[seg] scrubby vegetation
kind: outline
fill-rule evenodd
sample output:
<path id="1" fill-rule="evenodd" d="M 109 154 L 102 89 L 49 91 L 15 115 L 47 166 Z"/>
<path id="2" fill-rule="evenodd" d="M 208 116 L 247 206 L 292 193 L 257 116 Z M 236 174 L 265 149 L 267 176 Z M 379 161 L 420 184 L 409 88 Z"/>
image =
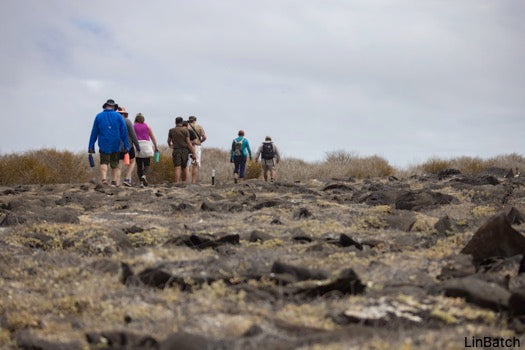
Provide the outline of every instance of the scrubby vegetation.
<path id="1" fill-rule="evenodd" d="M 388 161 L 377 155 L 363 157 L 344 150 L 327 152 L 324 161 L 308 162 L 294 158 L 284 158 L 278 166 L 278 179 L 286 181 L 306 181 L 312 179 L 348 178 L 353 177 L 360 179 L 370 177 L 381 177 L 393 175 L 401 177 L 417 174 L 436 174 L 446 169 L 456 169 L 465 174 L 473 175 L 489 168 L 496 167 L 515 170 L 525 168 L 525 158 L 515 153 L 484 159 L 476 157 L 460 157 L 448 159 L 434 157 L 421 164 L 412 166 L 407 169 L 398 169 L 390 165 Z M 98 155 L 95 155 L 96 165 L 95 169 L 89 168 L 86 154 L 52 149 L 42 149 L 12 154 L 0 155 L 0 185 L 68 183 L 79 183 L 99 178 Z M 199 171 L 201 182 L 209 182 L 213 170 L 215 170 L 216 182 L 233 181 L 232 165 L 229 161 L 229 151 L 215 148 L 203 148 L 202 167 Z M 160 163 L 153 163 L 148 177 L 151 183 L 174 182 L 174 174 L 170 148 L 162 147 Z M 260 178 L 262 174 L 261 164 L 248 161 L 246 171 L 246 179 Z"/>

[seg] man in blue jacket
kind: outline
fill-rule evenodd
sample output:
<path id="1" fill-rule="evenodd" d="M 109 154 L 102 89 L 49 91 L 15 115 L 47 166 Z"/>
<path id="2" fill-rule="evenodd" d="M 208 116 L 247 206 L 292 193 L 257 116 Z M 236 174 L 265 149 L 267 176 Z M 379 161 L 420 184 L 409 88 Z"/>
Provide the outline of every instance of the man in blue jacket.
<path id="1" fill-rule="evenodd" d="M 108 185 L 107 178 L 108 163 L 112 169 L 112 186 L 117 186 L 120 175 L 119 162 L 121 143 L 127 153 L 130 147 L 128 140 L 127 128 L 124 119 L 120 113 L 116 112 L 118 106 L 113 99 L 108 99 L 106 103 L 102 106 L 104 110 L 95 117 L 88 148 L 88 153 L 95 153 L 95 143 L 98 138 L 98 143 L 100 155 L 100 166 L 102 182 L 103 185 Z"/>
<path id="2" fill-rule="evenodd" d="M 244 178 L 245 169 L 248 155 L 250 160 L 252 160 L 252 155 L 250 146 L 248 140 L 244 137 L 245 133 L 242 129 L 238 133 L 238 137 L 233 140 L 231 150 L 230 158 L 230 162 L 234 163 L 234 182 L 236 183 Z"/>

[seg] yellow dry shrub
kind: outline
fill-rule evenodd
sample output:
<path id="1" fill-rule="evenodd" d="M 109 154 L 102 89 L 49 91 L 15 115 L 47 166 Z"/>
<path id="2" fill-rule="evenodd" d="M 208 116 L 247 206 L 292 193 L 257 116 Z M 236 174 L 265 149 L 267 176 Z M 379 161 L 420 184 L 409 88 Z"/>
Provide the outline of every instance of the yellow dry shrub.
<path id="1" fill-rule="evenodd" d="M 260 162 L 256 162 L 251 160 L 248 160 L 246 165 L 245 178 L 247 180 L 252 179 L 256 179 L 260 177 L 262 173 L 262 167 Z"/>

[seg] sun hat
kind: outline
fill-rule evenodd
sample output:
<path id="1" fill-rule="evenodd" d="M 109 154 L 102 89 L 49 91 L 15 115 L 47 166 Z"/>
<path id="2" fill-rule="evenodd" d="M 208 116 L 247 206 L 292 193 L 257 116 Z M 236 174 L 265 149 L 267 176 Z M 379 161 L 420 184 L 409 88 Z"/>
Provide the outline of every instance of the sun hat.
<path id="1" fill-rule="evenodd" d="M 188 119 L 190 122 L 195 121 L 198 119 L 194 116 L 189 116 Z"/>
<path id="2" fill-rule="evenodd" d="M 102 108 L 104 108 L 104 109 L 109 106 L 110 107 L 118 108 L 118 106 L 113 99 L 109 99 L 103 104 Z"/>
<path id="3" fill-rule="evenodd" d="M 118 110 L 117 110 L 120 114 L 125 115 L 123 114 L 128 115 L 128 113 L 125 108 L 126 107 L 118 107 Z"/>

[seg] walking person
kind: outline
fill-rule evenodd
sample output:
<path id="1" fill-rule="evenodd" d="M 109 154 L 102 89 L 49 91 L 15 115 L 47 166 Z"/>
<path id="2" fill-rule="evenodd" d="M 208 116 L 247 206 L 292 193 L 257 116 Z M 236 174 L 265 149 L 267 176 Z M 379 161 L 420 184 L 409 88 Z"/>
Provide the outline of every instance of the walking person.
<path id="1" fill-rule="evenodd" d="M 133 126 L 138 139 L 138 141 L 141 146 L 141 151 L 137 155 L 137 174 L 141 183 L 141 187 L 148 186 L 147 175 L 149 171 L 151 159 L 155 152 L 158 152 L 158 146 L 151 128 L 145 122 L 145 118 L 142 113 L 138 113 L 135 118 L 134 124 Z"/>
<path id="2" fill-rule="evenodd" d="M 201 147 L 202 143 L 207 139 L 206 134 L 202 126 L 196 123 L 197 119 L 195 116 L 189 116 L 188 121 L 189 123 L 188 128 L 195 133 L 197 137 L 193 142 L 194 142 L 195 153 L 196 157 L 193 163 L 192 162 L 191 181 L 195 185 L 198 181 L 198 170 L 201 166 L 201 156 L 202 152 Z"/>
<path id="3" fill-rule="evenodd" d="M 276 164 L 278 164 L 280 160 L 280 154 L 278 149 L 276 145 L 272 141 L 271 136 L 266 136 L 265 140 L 259 147 L 255 155 L 255 161 L 258 162 L 260 155 L 264 179 L 266 181 L 268 181 L 268 173 L 270 175 L 271 182 L 274 182 L 276 177 Z"/>
<path id="4" fill-rule="evenodd" d="M 177 117 L 175 121 L 176 127 L 169 130 L 167 142 L 169 147 L 173 149 L 172 153 L 176 183 L 182 182 L 186 182 L 188 175 L 188 159 L 190 152 L 194 160 L 196 159 L 195 152 L 190 140 L 189 130 L 183 127 L 183 117 Z"/>
<path id="5" fill-rule="evenodd" d="M 126 173 L 122 182 L 123 186 L 132 187 L 131 178 L 135 165 L 136 153 L 140 152 L 140 146 L 132 122 L 128 118 L 128 113 L 124 107 L 118 107 L 117 111 L 123 116 L 126 124 L 128 139 L 130 145 L 129 156 L 130 162 L 127 168 Z M 119 166 L 121 172 L 125 165 L 124 162 L 125 151 L 124 153 L 121 148 Z M 117 185 L 120 183 L 117 181 Z"/>
<path id="6" fill-rule="evenodd" d="M 236 183 L 244 178 L 245 169 L 248 155 L 250 160 L 252 159 L 252 155 L 248 140 L 244 137 L 245 133 L 242 129 L 238 133 L 238 137 L 233 140 L 231 148 L 230 162 L 234 163 L 234 182 Z"/>
<path id="7" fill-rule="evenodd" d="M 95 153 L 95 143 L 98 139 L 98 144 L 100 155 L 100 161 L 101 181 L 103 185 L 108 185 L 107 177 L 108 163 L 112 170 L 112 177 L 111 186 L 117 186 L 120 175 L 119 162 L 121 142 L 126 153 L 130 148 L 128 140 L 126 125 L 123 116 L 115 111 L 118 107 L 114 100 L 109 99 L 102 105 L 103 111 L 96 115 L 91 132 L 88 149 L 88 153 Z"/>

